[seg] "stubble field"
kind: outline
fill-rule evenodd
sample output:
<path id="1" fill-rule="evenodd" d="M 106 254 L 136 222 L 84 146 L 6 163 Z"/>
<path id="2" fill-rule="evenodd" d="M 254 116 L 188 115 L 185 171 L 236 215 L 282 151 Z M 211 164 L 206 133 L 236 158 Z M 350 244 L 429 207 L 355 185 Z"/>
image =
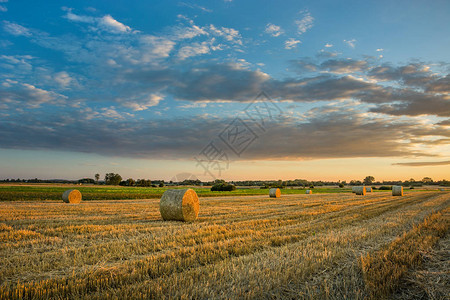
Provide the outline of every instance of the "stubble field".
<path id="1" fill-rule="evenodd" d="M 440 281 L 417 290 L 401 289 L 408 283 L 414 283 L 415 274 L 427 266 L 427 258 L 439 247 L 448 247 L 447 233 L 450 222 L 450 192 L 408 192 L 402 197 L 393 197 L 390 192 L 381 192 L 360 196 L 349 193 L 334 194 L 286 195 L 276 199 L 263 195 L 200 198 L 200 218 L 192 223 L 162 221 L 159 212 L 159 199 L 87 201 L 77 205 L 65 204 L 60 201 L 17 201 L 0 203 L 0 299 L 18 299 L 79 298 L 83 299 L 134 298 L 228 299 L 233 298 L 311 298 L 315 299 L 334 298 L 381 298 L 393 295 L 405 299 L 419 295 L 442 297 L 448 285 L 448 270 L 434 265 L 434 276 L 439 276 Z"/>

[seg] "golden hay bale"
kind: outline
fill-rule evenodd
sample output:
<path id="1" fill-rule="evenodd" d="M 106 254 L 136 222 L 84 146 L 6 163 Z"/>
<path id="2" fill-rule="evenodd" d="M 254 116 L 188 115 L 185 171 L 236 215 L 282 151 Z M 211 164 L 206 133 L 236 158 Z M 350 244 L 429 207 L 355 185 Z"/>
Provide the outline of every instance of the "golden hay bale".
<path id="1" fill-rule="evenodd" d="M 403 186 L 392 186 L 392 195 L 395 196 L 403 196 Z"/>
<path id="2" fill-rule="evenodd" d="M 356 193 L 356 191 L 358 187 L 357 186 L 353 186 L 352 189 L 352 193 Z"/>
<path id="3" fill-rule="evenodd" d="M 272 197 L 277 198 L 281 197 L 281 190 L 278 188 L 271 188 L 269 191 L 269 196 Z"/>
<path id="4" fill-rule="evenodd" d="M 370 187 L 365 187 L 367 193 L 368 192 L 372 192 L 372 188 Z"/>
<path id="5" fill-rule="evenodd" d="M 357 186 L 355 189 L 356 196 L 357 195 L 366 195 L 366 188 L 363 186 Z"/>
<path id="6" fill-rule="evenodd" d="M 63 193 L 62 198 L 65 203 L 80 203 L 82 199 L 82 195 L 80 191 L 73 189 L 69 190 L 67 190 Z"/>
<path id="7" fill-rule="evenodd" d="M 305 194 L 312 194 L 313 193 L 312 190 L 307 190 L 306 189 Z"/>
<path id="8" fill-rule="evenodd" d="M 198 218 L 199 208 L 199 199 L 195 191 L 191 189 L 171 189 L 165 191 L 161 198 L 160 203 L 160 211 L 161 215 L 164 220 L 191 221 L 193 221 Z"/>

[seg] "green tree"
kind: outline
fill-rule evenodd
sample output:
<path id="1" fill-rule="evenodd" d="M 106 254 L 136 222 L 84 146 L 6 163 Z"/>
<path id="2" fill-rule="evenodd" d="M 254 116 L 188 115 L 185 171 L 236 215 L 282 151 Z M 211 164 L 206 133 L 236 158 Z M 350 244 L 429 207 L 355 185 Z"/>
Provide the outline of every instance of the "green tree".
<path id="1" fill-rule="evenodd" d="M 97 184 L 98 184 L 100 176 L 101 175 L 97 173 L 96 175 L 95 173 L 95 180 Z"/>
<path id="2" fill-rule="evenodd" d="M 105 183 L 108 185 L 119 185 L 122 180 L 122 178 L 119 174 L 111 173 L 107 173 L 105 176 Z"/>
<path id="3" fill-rule="evenodd" d="M 363 182 L 364 182 L 365 185 L 371 185 L 375 179 L 373 176 L 366 176 Z"/>
<path id="4" fill-rule="evenodd" d="M 134 186 L 135 184 L 135 180 L 131 178 L 130 178 L 128 179 L 127 180 L 127 186 Z"/>
<path id="5" fill-rule="evenodd" d="M 429 177 L 424 177 L 422 180 L 423 183 L 431 183 L 434 181 Z"/>

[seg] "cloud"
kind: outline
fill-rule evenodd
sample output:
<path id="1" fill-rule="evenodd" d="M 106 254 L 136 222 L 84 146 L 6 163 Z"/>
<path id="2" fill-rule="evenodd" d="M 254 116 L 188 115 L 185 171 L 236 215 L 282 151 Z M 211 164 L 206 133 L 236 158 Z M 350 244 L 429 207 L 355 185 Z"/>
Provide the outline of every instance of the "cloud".
<path id="1" fill-rule="evenodd" d="M 450 126 L 450 119 L 446 119 L 448 120 L 444 120 L 442 121 L 437 123 L 437 125 L 448 126 Z"/>
<path id="2" fill-rule="evenodd" d="M 230 64 L 207 64 L 194 66 L 186 71 L 179 73 L 175 73 L 171 74 L 177 78 L 168 86 L 167 91 L 180 100 L 203 101 L 207 100 L 214 101 L 248 101 L 254 98 L 261 90 L 262 84 L 271 78 L 270 76 L 260 71 L 254 71 L 247 69 L 240 64 L 228 63 Z"/>
<path id="3" fill-rule="evenodd" d="M 36 108 L 40 107 L 43 103 L 56 104 L 60 104 L 64 103 L 67 97 L 52 91 L 48 91 L 27 83 L 20 83 L 16 81 L 10 80 L 5 80 L 0 86 L 0 103 L 5 104 L 11 107 L 12 106 L 19 109 L 27 107 L 28 108 Z"/>
<path id="4" fill-rule="evenodd" d="M 271 23 L 268 23 L 265 28 L 265 33 L 266 33 L 274 37 L 277 37 L 284 33 L 280 26 L 275 25 Z"/>
<path id="5" fill-rule="evenodd" d="M 324 46 L 324 47 L 329 48 L 333 47 L 333 44 L 326 43 Z"/>
<path id="6" fill-rule="evenodd" d="M 145 96 L 139 101 L 127 101 L 123 103 L 123 106 L 133 109 L 135 111 L 141 111 L 146 110 L 150 107 L 157 106 L 159 103 L 163 98 L 161 95 L 155 94 L 153 94 L 149 96 Z"/>
<path id="7" fill-rule="evenodd" d="M 113 18 L 109 15 L 106 15 L 99 19 L 99 25 L 105 29 L 106 30 L 112 32 L 122 33 L 131 31 L 131 28 L 119 22 Z"/>
<path id="8" fill-rule="evenodd" d="M 242 45 L 241 36 L 238 30 L 231 28 L 224 27 L 218 28 L 211 24 L 209 27 L 210 32 L 214 35 L 224 37 L 227 41 L 240 45 Z"/>
<path id="9" fill-rule="evenodd" d="M 70 8 L 67 13 L 64 17 L 71 21 L 76 22 L 87 23 L 96 25 L 98 29 L 112 33 L 124 33 L 131 32 L 131 28 L 116 20 L 110 15 L 106 15 L 102 17 L 96 17 L 81 15 L 74 14 Z"/>
<path id="10" fill-rule="evenodd" d="M 302 18 L 300 20 L 296 20 L 295 23 L 297 27 L 297 33 L 300 35 L 304 34 L 306 31 L 313 27 L 314 18 L 312 17 L 310 13 L 306 11 L 301 11 L 303 12 L 299 12 L 302 14 Z"/>
<path id="11" fill-rule="evenodd" d="M 347 44 L 349 47 L 354 48 L 355 48 L 356 39 L 346 40 L 344 38 L 343 42 Z"/>
<path id="12" fill-rule="evenodd" d="M 450 161 L 430 161 L 426 162 L 415 162 L 399 163 L 395 163 L 391 165 L 393 165 L 413 167 L 432 166 L 450 165 Z"/>
<path id="13" fill-rule="evenodd" d="M 195 116 L 185 118 L 152 120 L 142 120 L 119 113 L 115 107 L 106 107 L 97 112 L 90 112 L 93 117 L 88 117 L 89 112 L 82 111 L 74 111 L 69 114 L 62 113 L 54 114 L 50 118 L 46 113 L 42 112 L 27 116 L 17 115 L 0 119 L 0 138 L 3 148 L 34 149 L 46 149 L 93 153 L 104 155 L 161 159 L 189 159 L 196 155 L 230 123 L 233 119 Z M 394 119 L 372 119 L 353 109 L 323 107 L 311 110 L 301 118 L 295 118 L 283 115 L 277 120 L 269 124 L 269 128 L 266 133 L 258 138 L 242 155 L 242 159 L 264 159 L 285 160 L 354 157 L 393 157 L 398 156 L 425 157 L 434 155 L 414 148 L 421 143 L 405 143 L 401 140 L 437 135 L 439 127 L 417 129 L 418 123 L 414 120 L 400 122 Z M 217 144 L 224 149 L 228 148 L 223 144 Z M 354 143 L 363 139 L 365 143 Z"/>
<path id="14" fill-rule="evenodd" d="M 60 86 L 65 88 L 66 87 L 70 85 L 73 80 L 67 72 L 63 71 L 62 72 L 56 73 L 54 77 L 55 82 L 57 82 Z"/>
<path id="15" fill-rule="evenodd" d="M 342 74 L 346 73 L 361 72 L 367 70 L 368 70 L 369 64 L 367 61 L 360 60 L 346 59 L 332 59 L 324 62 L 320 65 L 320 69 L 325 70 L 327 70 L 334 73 L 342 73 Z"/>
<path id="16" fill-rule="evenodd" d="M 378 52 L 382 52 L 385 50 L 383 48 L 379 48 L 375 50 Z"/>
<path id="17" fill-rule="evenodd" d="M 7 12 L 8 10 L 5 6 L 1 5 L 0 6 L 0 12 Z"/>
<path id="18" fill-rule="evenodd" d="M 18 36 L 31 36 L 31 34 L 30 30 L 18 24 L 11 22 L 7 21 L 3 21 L 3 29 L 7 32 L 13 35 Z"/>
<path id="19" fill-rule="evenodd" d="M 204 12 L 211 13 L 212 11 L 212 10 L 196 4 L 183 2 L 179 2 L 178 4 L 179 6 L 183 6 L 188 7 L 194 9 L 198 9 Z"/>
<path id="20" fill-rule="evenodd" d="M 285 49 L 291 49 L 296 48 L 299 43 L 301 43 L 301 41 L 300 40 L 296 40 L 293 38 L 291 38 L 285 41 Z"/>
<path id="21" fill-rule="evenodd" d="M 201 43 L 194 43 L 188 46 L 183 47 L 179 50 L 178 55 L 181 59 L 185 59 L 189 57 L 197 56 L 202 54 L 206 54 L 210 52 L 210 48 L 207 42 L 203 42 Z"/>

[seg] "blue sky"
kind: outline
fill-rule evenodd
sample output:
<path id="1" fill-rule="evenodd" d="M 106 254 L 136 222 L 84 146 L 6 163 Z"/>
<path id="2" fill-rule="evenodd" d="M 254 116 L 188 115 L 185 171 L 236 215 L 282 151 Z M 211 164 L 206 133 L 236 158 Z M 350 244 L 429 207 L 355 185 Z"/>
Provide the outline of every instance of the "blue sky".
<path id="1" fill-rule="evenodd" d="M 124 177 L 170 179 L 178 173 L 191 173 L 203 180 L 219 177 L 227 179 L 291 179 L 295 178 L 339 180 L 360 179 L 366 175 L 374 175 L 377 179 L 444 178 L 450 161 L 449 120 L 450 3 L 446 1 L 209 1 L 132 1 L 128 3 L 100 1 L 0 1 L 0 178 L 68 178 L 92 177 L 94 173 L 118 172 Z M 234 149 L 223 133 L 231 128 L 236 117 L 243 121 L 248 135 L 240 137 L 242 151 Z M 264 126 L 259 125 L 246 108 L 253 103 L 252 108 L 275 108 L 273 116 L 268 110 Z M 264 96 L 255 100 L 262 91 Z"/>

